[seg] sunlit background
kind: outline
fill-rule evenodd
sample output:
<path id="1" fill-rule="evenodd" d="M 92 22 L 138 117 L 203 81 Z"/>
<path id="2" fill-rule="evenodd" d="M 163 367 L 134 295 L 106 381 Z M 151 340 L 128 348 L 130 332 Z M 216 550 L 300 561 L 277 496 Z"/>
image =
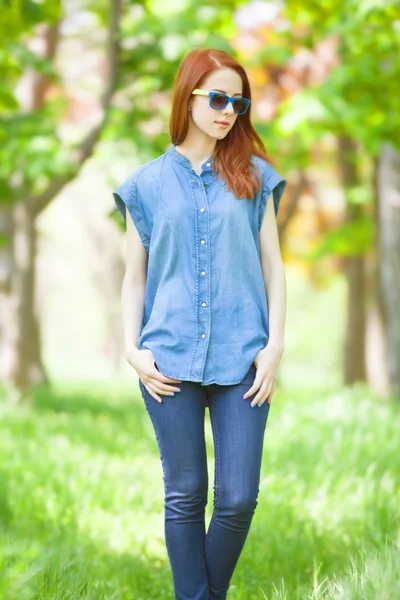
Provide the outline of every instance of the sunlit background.
<path id="1" fill-rule="evenodd" d="M 172 84 L 181 60 L 192 48 L 221 48 L 233 54 L 246 70 L 252 87 L 251 118 L 278 170 L 288 181 L 278 214 L 279 239 L 287 273 L 288 297 L 285 348 L 266 432 L 258 509 L 229 590 L 229 600 L 358 599 L 395 600 L 400 597 L 400 467 L 396 440 L 400 423 L 400 6 L 396 0 L 369 0 L 281 2 L 107 1 L 103 2 L 11 0 L 0 5 L 0 93 L 0 457 L 0 598 L 6 600 L 53 599 L 174 599 L 163 529 L 163 479 L 156 439 L 138 387 L 137 372 L 125 361 L 120 299 L 125 265 L 126 232 L 111 194 L 135 168 L 165 152 L 170 144 L 168 125 Z M 209 415 L 205 413 L 210 485 L 207 524 L 212 516 L 214 451 Z"/>

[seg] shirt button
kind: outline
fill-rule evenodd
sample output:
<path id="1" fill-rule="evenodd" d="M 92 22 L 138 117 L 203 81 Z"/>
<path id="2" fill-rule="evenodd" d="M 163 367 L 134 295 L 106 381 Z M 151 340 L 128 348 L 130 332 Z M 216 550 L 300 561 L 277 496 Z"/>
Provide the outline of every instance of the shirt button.
<path id="1" fill-rule="evenodd" d="M 201 337 L 204 338 L 206 337 L 206 334 L 203 333 Z"/>
<path id="2" fill-rule="evenodd" d="M 205 270 L 201 271 L 201 275 L 203 275 L 203 276 L 207 273 L 204 271 Z"/>
<path id="3" fill-rule="evenodd" d="M 207 306 L 205 302 L 202 302 L 202 306 L 205 307 Z"/>
<path id="4" fill-rule="evenodd" d="M 205 245 L 204 244 L 206 243 L 205 240 L 201 240 L 201 244 Z"/>
<path id="5" fill-rule="evenodd" d="M 206 187 L 210 184 L 207 183 L 205 183 L 204 186 Z"/>
<path id="6" fill-rule="evenodd" d="M 201 207 L 200 212 L 204 212 L 204 210 L 206 209 L 202 208 Z"/>

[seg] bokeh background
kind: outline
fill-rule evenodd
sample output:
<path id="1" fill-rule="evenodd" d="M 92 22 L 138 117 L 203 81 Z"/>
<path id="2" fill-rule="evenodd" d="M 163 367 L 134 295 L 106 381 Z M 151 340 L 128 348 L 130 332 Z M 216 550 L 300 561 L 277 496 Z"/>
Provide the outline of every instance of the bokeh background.
<path id="1" fill-rule="evenodd" d="M 289 180 L 278 214 L 280 244 L 287 272 L 288 298 L 285 349 L 267 426 L 257 512 L 229 589 L 229 599 L 395 600 L 400 598 L 400 466 L 398 446 L 400 383 L 400 6 L 396 0 L 208 2 L 173 0 L 168 2 L 11 0 L 1 3 L 0 34 L 0 598 L 6 600 L 145 600 L 174 599 L 173 586 L 164 539 L 162 469 L 154 432 L 139 391 L 137 374 L 124 358 L 120 297 L 125 264 L 125 231 L 111 194 L 135 167 L 164 153 L 170 145 L 168 128 L 171 88 L 181 59 L 195 47 L 221 48 L 233 54 L 246 68 L 252 87 L 251 118 L 279 172 Z M 208 526 L 213 506 L 214 449 L 209 416 L 206 411 L 206 433 L 210 485 L 206 519 Z"/>

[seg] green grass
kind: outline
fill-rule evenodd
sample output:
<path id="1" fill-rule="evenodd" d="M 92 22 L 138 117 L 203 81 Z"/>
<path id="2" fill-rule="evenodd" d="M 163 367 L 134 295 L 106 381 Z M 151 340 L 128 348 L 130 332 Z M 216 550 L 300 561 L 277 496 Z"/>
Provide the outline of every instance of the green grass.
<path id="1" fill-rule="evenodd" d="M 164 539 L 162 468 L 153 429 L 138 389 L 110 381 L 83 385 L 58 384 L 50 391 L 37 386 L 33 405 L 24 407 L 0 403 L 0 529 L 0 598 L 6 600 L 146 600 L 173 599 L 173 584 Z M 231 583 L 228 600 L 332 599 L 355 600 L 397 600 L 400 596 L 400 465 L 398 449 L 399 407 L 373 399 L 364 386 L 348 389 L 294 392 L 282 387 L 275 392 L 267 426 L 258 503 L 252 526 Z M 206 525 L 211 519 L 214 458 L 209 413 L 205 413 L 210 483 Z"/>

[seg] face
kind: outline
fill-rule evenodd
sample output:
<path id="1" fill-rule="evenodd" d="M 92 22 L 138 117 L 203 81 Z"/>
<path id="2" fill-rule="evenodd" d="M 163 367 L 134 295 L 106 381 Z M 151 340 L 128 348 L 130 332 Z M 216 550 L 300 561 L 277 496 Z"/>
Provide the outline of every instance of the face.
<path id="1" fill-rule="evenodd" d="M 195 125 L 205 134 L 215 139 L 223 139 L 229 132 L 232 128 L 236 120 L 240 115 L 235 114 L 231 101 L 224 109 L 218 110 L 211 108 L 209 96 L 200 96 L 192 95 L 189 105 L 191 109 L 189 116 Z M 228 68 L 222 68 L 212 73 L 199 88 L 203 90 L 212 91 L 222 91 L 230 96 L 242 97 L 243 90 L 242 80 L 239 74 L 233 70 Z M 230 124 L 226 127 L 220 127 L 215 121 L 226 121 Z"/>

